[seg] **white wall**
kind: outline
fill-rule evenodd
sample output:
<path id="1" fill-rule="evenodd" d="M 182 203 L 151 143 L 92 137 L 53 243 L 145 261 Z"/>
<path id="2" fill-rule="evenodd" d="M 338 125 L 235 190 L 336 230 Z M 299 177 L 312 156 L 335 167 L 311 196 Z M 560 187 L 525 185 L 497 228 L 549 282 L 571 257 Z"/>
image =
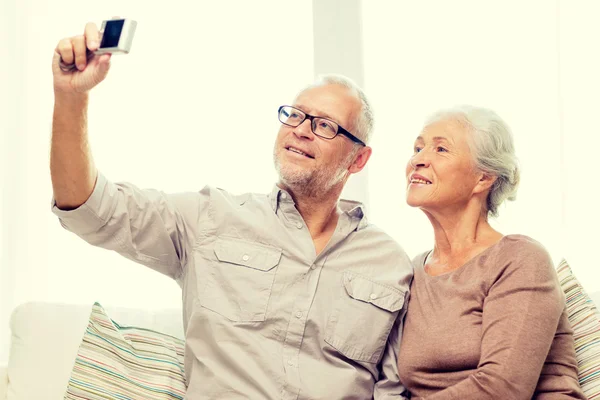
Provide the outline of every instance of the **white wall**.
<path id="1" fill-rule="evenodd" d="M 562 174 L 565 185 L 562 193 L 564 221 L 561 240 L 564 244 L 566 256 L 573 266 L 575 272 L 589 290 L 600 291 L 600 262 L 594 253 L 600 241 L 600 215 L 598 211 L 600 190 L 597 181 L 600 170 L 600 161 L 597 144 L 600 140 L 600 48 L 599 44 L 600 32 L 600 2 L 593 0 L 561 0 L 559 6 L 559 57 L 560 79 L 559 94 L 561 102 L 563 165 Z"/>
<path id="2" fill-rule="evenodd" d="M 15 259 L 23 250 L 22 242 L 16 238 L 23 238 L 23 232 L 18 223 L 19 217 L 11 218 L 8 210 L 12 210 L 20 200 L 21 180 L 17 172 L 22 170 L 24 163 L 15 150 L 15 145 L 19 148 L 24 136 L 18 134 L 18 118 L 17 111 L 21 112 L 17 104 L 20 104 L 22 99 L 19 87 L 22 81 L 21 69 L 22 61 L 17 53 L 16 30 L 16 8 L 14 2 L 0 2 L 0 51 L 5 62 L 0 62 L 0 188 L 1 192 L 0 227 L 0 365 L 5 364 L 6 360 L 7 323 L 9 318 L 14 290 L 14 284 L 15 268 L 11 267 Z"/>
<path id="3" fill-rule="evenodd" d="M 362 0 L 313 0 L 314 59 L 315 75 L 334 73 L 341 74 L 350 78 L 359 86 L 364 87 L 364 73 L 363 34 L 361 29 L 362 23 Z M 360 201 L 368 209 L 370 205 L 368 186 L 369 168 L 368 164 L 360 173 L 352 176 L 345 187 L 341 197 Z"/>

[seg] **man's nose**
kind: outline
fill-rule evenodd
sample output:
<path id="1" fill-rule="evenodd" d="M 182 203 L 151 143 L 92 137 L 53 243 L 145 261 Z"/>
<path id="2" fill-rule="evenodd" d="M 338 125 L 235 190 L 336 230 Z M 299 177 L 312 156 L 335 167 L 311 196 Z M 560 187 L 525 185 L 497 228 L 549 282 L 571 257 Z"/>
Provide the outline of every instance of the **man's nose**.
<path id="1" fill-rule="evenodd" d="M 315 136 L 313 132 L 312 131 L 312 123 L 308 118 L 296 127 L 293 129 L 294 134 L 300 138 L 305 138 L 310 140 L 314 140 Z"/>

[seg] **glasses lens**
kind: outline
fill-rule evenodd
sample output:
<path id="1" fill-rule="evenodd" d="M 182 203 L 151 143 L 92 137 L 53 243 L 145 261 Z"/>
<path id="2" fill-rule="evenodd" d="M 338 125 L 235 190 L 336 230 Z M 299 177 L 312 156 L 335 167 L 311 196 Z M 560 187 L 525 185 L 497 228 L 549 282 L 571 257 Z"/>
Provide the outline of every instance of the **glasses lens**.
<path id="1" fill-rule="evenodd" d="M 316 134 L 325 138 L 331 138 L 335 137 L 338 131 L 338 125 L 332 121 L 322 118 L 314 118 L 313 123 L 313 132 Z"/>
<path id="2" fill-rule="evenodd" d="M 282 106 L 279 113 L 279 118 L 280 122 L 287 125 L 294 126 L 294 127 L 299 125 L 303 122 L 305 118 L 305 114 L 298 110 L 294 108 L 287 106 Z"/>

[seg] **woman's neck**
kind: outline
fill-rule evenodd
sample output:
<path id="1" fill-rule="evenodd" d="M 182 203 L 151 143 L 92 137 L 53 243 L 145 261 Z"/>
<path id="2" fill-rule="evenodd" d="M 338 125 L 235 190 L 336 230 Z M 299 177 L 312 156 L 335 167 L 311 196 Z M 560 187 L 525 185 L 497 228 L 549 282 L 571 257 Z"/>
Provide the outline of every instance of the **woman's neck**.
<path id="1" fill-rule="evenodd" d="M 502 237 L 501 233 L 492 228 L 487 219 L 487 213 L 478 211 L 479 207 L 466 208 L 457 210 L 451 210 L 425 211 L 433 226 L 435 242 L 433 253 L 430 258 L 431 265 L 437 266 L 441 273 L 448 272 L 461 266 L 467 261 L 499 241 Z"/>

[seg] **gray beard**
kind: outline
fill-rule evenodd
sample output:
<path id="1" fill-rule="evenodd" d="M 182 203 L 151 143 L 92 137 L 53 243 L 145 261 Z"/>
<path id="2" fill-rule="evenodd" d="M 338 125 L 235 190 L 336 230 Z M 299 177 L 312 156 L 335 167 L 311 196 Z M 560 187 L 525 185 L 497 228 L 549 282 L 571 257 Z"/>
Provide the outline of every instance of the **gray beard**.
<path id="1" fill-rule="evenodd" d="M 291 168 L 287 168 L 281 165 L 277 156 L 277 152 L 273 152 L 275 168 L 278 174 L 281 183 L 290 188 L 293 192 L 306 197 L 318 198 L 322 197 L 336 186 L 343 182 L 348 167 L 352 157 L 348 157 L 348 159 L 344 160 L 343 164 L 334 171 L 330 169 L 319 169 L 310 171 Z"/>

